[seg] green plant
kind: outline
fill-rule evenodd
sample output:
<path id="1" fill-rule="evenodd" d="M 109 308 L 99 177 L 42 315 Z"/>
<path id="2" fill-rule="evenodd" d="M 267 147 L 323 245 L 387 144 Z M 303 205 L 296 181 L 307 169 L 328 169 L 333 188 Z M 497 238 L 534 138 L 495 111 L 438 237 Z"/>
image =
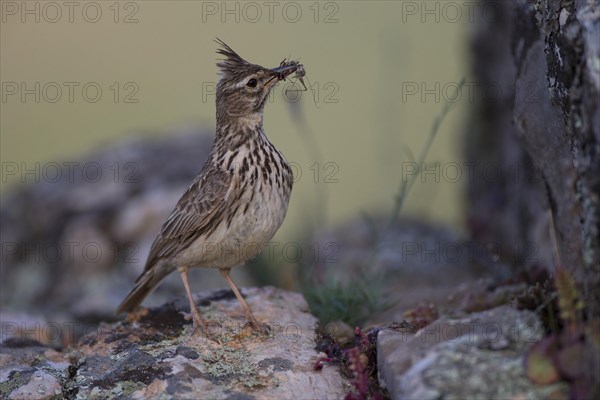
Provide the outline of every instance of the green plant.
<path id="1" fill-rule="evenodd" d="M 333 321 L 342 321 L 353 327 L 362 325 L 376 312 L 389 307 L 382 296 L 383 283 L 381 279 L 367 277 L 367 274 L 361 273 L 362 277 L 342 282 L 335 278 L 329 271 L 321 282 L 317 282 L 313 279 L 304 278 L 303 292 L 312 311 L 323 325 Z"/>

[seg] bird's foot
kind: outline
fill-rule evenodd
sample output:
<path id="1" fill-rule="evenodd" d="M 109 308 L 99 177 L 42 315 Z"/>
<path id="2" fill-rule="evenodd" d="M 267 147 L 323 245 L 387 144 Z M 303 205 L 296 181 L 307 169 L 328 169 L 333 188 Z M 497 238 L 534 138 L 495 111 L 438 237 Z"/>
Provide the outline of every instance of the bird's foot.
<path id="1" fill-rule="evenodd" d="M 197 336 L 204 339 L 204 338 L 216 343 L 217 344 L 222 344 L 223 342 L 221 336 L 220 338 L 216 331 L 211 330 L 207 325 L 203 325 L 198 327 L 193 328 L 193 330 L 191 336 Z"/>
<path id="2" fill-rule="evenodd" d="M 221 345 L 221 341 L 217 336 L 218 329 L 210 329 L 212 324 L 203 319 L 197 311 L 195 312 L 192 311 L 191 313 L 182 312 L 184 317 L 187 321 L 192 320 L 192 330 L 190 336 L 198 336 L 202 338 L 206 338 Z"/>

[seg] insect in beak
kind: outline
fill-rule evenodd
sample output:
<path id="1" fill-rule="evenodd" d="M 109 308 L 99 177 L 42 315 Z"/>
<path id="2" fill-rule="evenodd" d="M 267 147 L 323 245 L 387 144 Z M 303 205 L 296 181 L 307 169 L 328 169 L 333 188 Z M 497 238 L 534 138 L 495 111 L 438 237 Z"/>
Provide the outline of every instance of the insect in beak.
<path id="1" fill-rule="evenodd" d="M 291 60 L 287 62 L 285 58 L 280 64 L 281 65 L 277 68 L 272 69 L 273 72 L 279 73 L 278 80 L 285 80 L 286 77 L 295 72 L 295 78 L 298 79 L 304 88 L 306 92 L 307 88 L 304 82 L 303 78 L 306 74 L 305 70 L 302 64 L 297 61 Z"/>

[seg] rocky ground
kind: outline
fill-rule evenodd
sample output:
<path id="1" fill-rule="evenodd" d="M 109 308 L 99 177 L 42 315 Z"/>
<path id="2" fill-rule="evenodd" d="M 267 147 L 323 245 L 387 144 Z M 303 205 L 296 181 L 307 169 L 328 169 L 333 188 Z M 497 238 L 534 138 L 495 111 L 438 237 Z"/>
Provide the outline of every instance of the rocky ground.
<path id="1" fill-rule="evenodd" d="M 191 335 L 191 324 L 183 317 L 189 309 L 183 299 L 141 312 L 127 320 L 111 324 L 102 324 L 99 329 L 83 337 L 76 346 L 60 352 L 41 345 L 25 335 L 17 336 L 4 343 L 0 352 L 0 394 L 2 398 L 17 399 L 40 399 L 59 398 L 82 399 L 141 398 L 185 399 L 192 398 L 237 399 L 282 399 L 296 393 L 296 398 L 314 398 L 333 399 L 342 398 L 349 389 L 349 381 L 341 375 L 337 366 L 326 365 L 318 371 L 313 367 L 322 355 L 316 349 L 316 319 L 309 312 L 308 307 L 301 295 L 268 287 L 261 289 L 250 289 L 242 291 L 258 319 L 269 324 L 272 331 L 267 335 L 254 334 L 247 326 L 238 303 L 230 291 L 211 291 L 195 297 L 210 325 L 211 340 L 204 335 Z"/>
<path id="2" fill-rule="evenodd" d="M 267 335 L 253 333 L 247 326 L 238 302 L 229 291 L 219 290 L 197 294 L 195 300 L 209 323 L 210 338 L 203 335 L 191 335 L 191 323 L 185 318 L 189 310 L 183 297 L 157 308 L 144 309 L 122 321 L 104 324 L 80 339 L 77 345 L 57 351 L 36 341 L 35 332 L 19 332 L 4 342 L 0 350 L 0 397 L 10 399 L 93 399 L 150 398 L 173 399 L 204 398 L 227 399 L 323 399 L 412 398 L 419 399 L 506 398 L 523 399 L 568 398 L 568 385 L 557 380 L 541 384 L 527 378 L 526 365 L 528 350 L 544 336 L 544 327 L 538 315 L 506 305 L 458 318 L 443 317 L 417 331 L 413 325 L 405 321 L 376 328 L 366 336 L 358 330 L 354 342 L 339 346 L 330 341 L 323 353 L 325 338 L 316 331 L 317 322 L 300 294 L 268 287 L 246 289 L 242 292 L 260 320 L 269 324 L 272 331 Z M 378 381 L 370 384 L 369 377 L 373 372 Z M 376 349 L 376 358 L 371 359 L 370 349 Z"/>
<path id="3" fill-rule="evenodd" d="M 412 335 L 390 329 L 383 330 L 379 333 L 378 348 L 378 363 L 380 376 L 389 390 L 391 397 L 397 399 L 464 399 L 468 398 L 527 399 L 568 398 L 568 388 L 566 384 L 536 385 L 527 378 L 525 361 L 527 352 L 531 345 L 541 340 L 545 330 L 538 316 L 530 311 L 520 311 L 508 306 L 501 306 L 496 308 L 457 319 L 445 317 L 441 318 Z"/>

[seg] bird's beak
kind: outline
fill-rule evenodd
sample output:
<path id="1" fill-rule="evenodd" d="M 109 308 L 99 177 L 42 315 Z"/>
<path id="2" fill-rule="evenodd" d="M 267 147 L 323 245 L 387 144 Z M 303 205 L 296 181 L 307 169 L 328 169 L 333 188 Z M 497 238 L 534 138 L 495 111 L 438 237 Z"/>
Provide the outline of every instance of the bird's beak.
<path id="1" fill-rule="evenodd" d="M 280 81 L 285 79 L 288 76 L 296 71 L 298 67 L 295 65 L 288 65 L 284 66 L 280 66 L 270 70 L 270 78 L 267 83 L 269 86 L 274 85 Z"/>

